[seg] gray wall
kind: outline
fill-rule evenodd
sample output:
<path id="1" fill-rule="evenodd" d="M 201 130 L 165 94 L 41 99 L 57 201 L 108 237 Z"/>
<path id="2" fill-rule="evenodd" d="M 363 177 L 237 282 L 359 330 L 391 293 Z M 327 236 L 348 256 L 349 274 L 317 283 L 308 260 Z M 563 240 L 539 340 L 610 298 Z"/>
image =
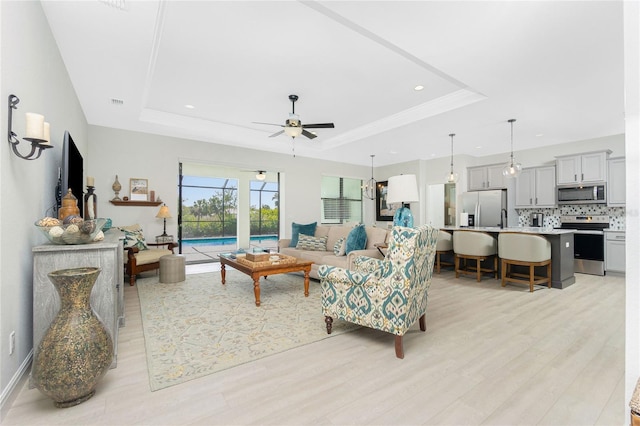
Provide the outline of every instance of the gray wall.
<path id="1" fill-rule="evenodd" d="M 159 207 L 143 207 L 115 206 L 108 201 L 114 197 L 112 187 L 116 173 L 122 186 L 120 197 L 129 194 L 129 178 L 148 178 L 150 188 L 168 205 L 173 217 L 177 217 L 178 179 L 178 162 L 209 164 L 213 166 L 225 166 L 245 170 L 255 176 L 255 169 L 281 173 L 281 207 L 284 214 L 281 221 L 281 236 L 290 233 L 292 222 L 305 223 L 320 220 L 320 185 L 322 175 L 350 177 L 366 180 L 370 174 L 370 167 L 305 158 L 197 141 L 134 132 L 90 125 L 89 161 L 85 168 L 87 174 L 95 177 L 99 217 L 110 217 L 115 225 L 139 223 L 148 235 L 158 235 L 162 233 L 162 221 L 155 218 Z M 374 201 L 365 201 L 364 222 L 371 223 L 375 220 Z M 167 233 L 177 236 L 177 220 L 167 220 Z"/>
<path id="2" fill-rule="evenodd" d="M 31 247 L 46 241 L 32 223 L 51 212 L 47 210 L 54 204 L 58 169 L 61 161 L 64 129 L 70 130 L 83 153 L 87 153 L 87 127 L 85 119 L 39 2 L 29 1 L 20 2 L 2 1 L 0 7 L 1 79 L 0 120 L 2 140 L 0 144 L 0 186 L 2 195 L 0 199 L 0 384 L 2 391 L 2 409 L 22 369 L 26 369 L 32 347 L 32 262 Z M 25 134 L 25 112 L 36 112 L 44 115 L 46 121 L 51 122 L 51 141 L 55 148 L 45 151 L 38 160 L 26 161 L 15 156 L 6 140 L 7 130 L 7 97 L 13 93 L 21 99 L 14 113 L 13 129 L 21 138 Z M 16 334 L 16 348 L 13 354 L 9 355 L 9 335 L 13 330 Z M 22 142 L 21 153 L 29 144 Z"/>

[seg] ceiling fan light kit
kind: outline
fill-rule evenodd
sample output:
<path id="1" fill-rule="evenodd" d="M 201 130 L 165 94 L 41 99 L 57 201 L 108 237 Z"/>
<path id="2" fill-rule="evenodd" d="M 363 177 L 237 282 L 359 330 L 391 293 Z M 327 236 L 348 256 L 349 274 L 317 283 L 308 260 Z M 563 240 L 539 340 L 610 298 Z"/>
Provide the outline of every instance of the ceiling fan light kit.
<path id="1" fill-rule="evenodd" d="M 270 137 L 275 137 L 284 134 L 294 139 L 302 135 L 309 139 L 313 139 L 317 137 L 317 135 L 306 130 L 306 129 L 321 128 L 335 128 L 334 123 L 303 124 L 295 113 L 295 102 L 300 98 L 296 95 L 293 94 L 288 97 L 292 104 L 292 111 L 289 116 L 284 125 L 269 123 L 255 122 L 253 123 L 260 124 L 275 125 L 283 128 L 284 129 L 269 136 Z"/>
<path id="2" fill-rule="evenodd" d="M 520 174 L 522 170 L 522 165 L 515 161 L 513 153 L 513 124 L 517 119 L 509 119 L 508 121 L 511 126 L 511 149 L 510 160 L 505 166 L 503 170 L 503 176 L 510 178 L 517 178 Z"/>
<path id="3" fill-rule="evenodd" d="M 290 125 L 289 120 L 287 120 L 287 126 L 285 126 L 284 131 L 285 134 L 293 138 L 297 137 L 301 135 L 303 130 L 302 127 Z"/>

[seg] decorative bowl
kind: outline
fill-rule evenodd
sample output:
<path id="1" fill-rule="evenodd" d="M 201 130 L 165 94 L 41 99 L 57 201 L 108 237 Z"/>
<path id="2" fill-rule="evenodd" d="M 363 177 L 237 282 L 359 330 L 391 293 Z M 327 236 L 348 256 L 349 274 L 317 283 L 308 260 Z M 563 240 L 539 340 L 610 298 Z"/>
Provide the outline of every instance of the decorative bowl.
<path id="1" fill-rule="evenodd" d="M 112 226 L 112 222 L 111 218 L 104 218 L 105 222 L 103 226 L 102 227 L 102 231 L 105 232 L 111 228 Z"/>
<path id="2" fill-rule="evenodd" d="M 37 221 L 34 224 L 47 238 L 51 243 L 60 245 L 69 244 L 83 244 L 92 243 L 106 222 L 104 218 L 83 221 L 79 223 L 65 224 L 53 226 L 40 226 Z"/>

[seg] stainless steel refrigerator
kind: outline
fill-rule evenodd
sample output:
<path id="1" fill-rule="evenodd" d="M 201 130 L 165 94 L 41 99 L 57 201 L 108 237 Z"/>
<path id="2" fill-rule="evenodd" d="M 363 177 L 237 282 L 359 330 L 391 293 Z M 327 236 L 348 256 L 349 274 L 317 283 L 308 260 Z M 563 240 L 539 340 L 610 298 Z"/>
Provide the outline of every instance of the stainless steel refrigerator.
<path id="1" fill-rule="evenodd" d="M 462 201 L 461 212 L 467 213 L 470 219 L 473 217 L 473 226 L 490 227 L 500 226 L 502 222 L 506 228 L 507 224 L 506 211 L 507 213 L 507 189 L 500 190 L 474 191 L 462 193 Z M 461 223 L 460 226 L 467 226 L 467 224 Z"/>

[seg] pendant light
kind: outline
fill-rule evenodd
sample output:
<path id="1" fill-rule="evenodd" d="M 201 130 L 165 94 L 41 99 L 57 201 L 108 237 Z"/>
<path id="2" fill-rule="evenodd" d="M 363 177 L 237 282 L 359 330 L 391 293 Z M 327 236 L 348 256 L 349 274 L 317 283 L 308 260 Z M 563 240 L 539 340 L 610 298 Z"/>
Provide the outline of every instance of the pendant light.
<path id="1" fill-rule="evenodd" d="M 363 196 L 368 199 L 372 200 L 376 199 L 376 182 L 373 175 L 373 159 L 376 155 L 370 155 L 371 159 L 371 177 L 363 187 Z"/>
<path id="2" fill-rule="evenodd" d="M 503 170 L 503 176 L 510 178 L 517 178 L 520 174 L 522 170 L 522 165 L 514 160 L 513 151 L 513 124 L 517 119 L 509 119 L 508 121 L 511 126 L 511 151 L 510 160 L 505 166 Z"/>
<path id="3" fill-rule="evenodd" d="M 454 172 L 453 165 L 453 137 L 456 135 L 452 133 L 448 135 L 451 137 L 451 151 L 450 170 L 448 174 L 447 172 L 446 179 L 446 183 L 455 183 L 457 182 L 459 177 L 458 173 Z"/>

